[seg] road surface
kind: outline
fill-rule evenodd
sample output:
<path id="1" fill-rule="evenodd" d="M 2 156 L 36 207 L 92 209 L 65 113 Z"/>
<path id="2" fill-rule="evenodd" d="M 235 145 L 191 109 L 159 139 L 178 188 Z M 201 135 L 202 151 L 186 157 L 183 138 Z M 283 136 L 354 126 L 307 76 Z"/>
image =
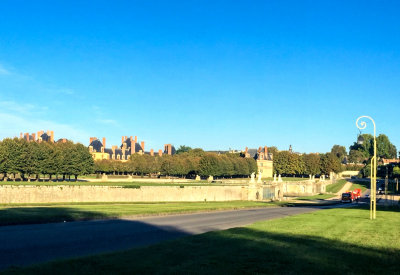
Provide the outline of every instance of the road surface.
<path id="1" fill-rule="evenodd" d="M 281 207 L 273 208 L 253 209 L 179 215 L 156 217 L 148 217 L 131 220 L 127 219 L 92 221 L 60 223 L 29 225 L 5 226 L 0 227 L 0 271 L 12 266 L 23 266 L 58 259 L 75 257 L 121 250 L 148 245 L 184 236 L 198 234 L 210 231 L 221 230 L 250 224 L 257 221 L 277 218 L 314 211 L 324 207 Z"/>

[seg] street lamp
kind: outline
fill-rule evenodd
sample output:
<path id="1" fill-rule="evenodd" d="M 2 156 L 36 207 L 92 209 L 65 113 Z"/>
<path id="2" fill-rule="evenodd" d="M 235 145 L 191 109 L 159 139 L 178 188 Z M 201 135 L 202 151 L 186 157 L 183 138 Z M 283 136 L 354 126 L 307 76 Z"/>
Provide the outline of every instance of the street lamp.
<path id="1" fill-rule="evenodd" d="M 361 135 L 361 133 L 358 137 L 357 143 L 360 145 L 362 145 L 364 143 L 364 139 Z"/>
<path id="2" fill-rule="evenodd" d="M 361 116 L 356 120 L 356 124 L 357 128 L 361 130 L 366 128 L 367 125 L 365 121 L 360 121 L 360 119 L 368 119 L 372 121 L 374 128 L 374 155 L 372 159 L 371 160 L 371 181 L 370 210 L 370 219 L 376 219 L 376 179 L 377 171 L 376 150 L 376 126 L 374 121 L 371 117 L 367 116 Z M 364 140 L 364 138 L 360 135 L 359 134 L 358 140 L 358 144 L 363 144 Z"/>

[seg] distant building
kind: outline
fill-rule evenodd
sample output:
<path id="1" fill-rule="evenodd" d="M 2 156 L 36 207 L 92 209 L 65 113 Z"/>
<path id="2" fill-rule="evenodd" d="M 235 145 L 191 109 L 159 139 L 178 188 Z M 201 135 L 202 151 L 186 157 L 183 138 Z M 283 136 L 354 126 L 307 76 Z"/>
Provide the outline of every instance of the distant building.
<path id="1" fill-rule="evenodd" d="M 54 131 L 47 130 L 49 131 L 45 132 L 42 130 L 35 133 L 30 133 L 32 134 L 26 133 L 20 133 L 20 138 L 25 140 L 28 141 L 43 142 L 41 141 L 48 142 L 54 142 Z M 57 140 L 57 144 L 58 142 L 62 142 L 64 143 L 68 141 L 67 139 L 63 138 Z"/>
<path id="2" fill-rule="evenodd" d="M 154 150 L 151 148 L 149 152 L 145 152 L 145 141 L 138 142 L 137 136 L 133 137 L 121 136 L 121 146 L 114 145 L 110 148 L 106 148 L 106 139 L 104 136 L 101 142 L 97 137 L 91 137 L 89 143 L 89 150 L 94 160 L 116 160 L 125 161 L 129 160 L 130 156 L 134 154 L 148 154 L 154 157 Z M 175 147 L 170 144 L 166 144 L 164 147 L 164 151 L 158 149 L 158 155 L 161 156 L 164 154 L 172 155 L 175 154 Z"/>
<path id="3" fill-rule="evenodd" d="M 400 163 L 400 159 L 386 159 L 382 158 L 381 160 L 384 166 L 385 165 L 392 164 L 396 164 Z"/>
<path id="4" fill-rule="evenodd" d="M 266 178 L 273 177 L 273 155 L 269 153 L 268 152 L 268 147 L 264 145 L 264 148 L 260 147 L 257 149 L 250 149 L 246 147 L 244 153 L 244 154 L 246 158 L 253 158 L 255 159 L 257 163 L 258 173 L 261 173 L 262 177 L 262 178 Z"/>

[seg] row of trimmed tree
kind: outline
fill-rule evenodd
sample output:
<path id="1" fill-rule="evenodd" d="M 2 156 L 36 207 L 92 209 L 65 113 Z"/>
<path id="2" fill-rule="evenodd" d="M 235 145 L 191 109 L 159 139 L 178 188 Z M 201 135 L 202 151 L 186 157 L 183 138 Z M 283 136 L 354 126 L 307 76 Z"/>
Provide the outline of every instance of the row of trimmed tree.
<path id="1" fill-rule="evenodd" d="M 64 179 L 74 176 L 76 180 L 79 175 L 83 175 L 93 173 L 94 163 L 91 155 L 87 147 L 81 144 L 75 144 L 68 141 L 64 143 L 40 142 L 42 143 L 33 142 L 29 142 L 23 139 L 13 138 L 15 139 L 6 138 L 0 142 L 0 171 L 3 175 L 3 179 L 15 178 L 16 173 L 20 175 L 22 179 L 30 180 L 32 178 L 40 179 L 40 175 L 48 175 L 51 180 L 53 176 Z"/>
<path id="2" fill-rule="evenodd" d="M 252 173 L 257 171 L 257 165 L 255 160 L 250 158 L 244 158 L 236 154 L 224 154 L 220 155 L 215 153 L 207 153 L 200 149 L 195 149 L 188 152 L 177 154 L 172 156 L 168 155 L 161 156 L 163 157 L 133 154 L 128 162 L 124 162 L 108 160 L 95 161 L 95 167 L 94 169 L 96 173 L 131 174 L 141 175 L 152 174 L 158 174 L 168 176 L 191 177 L 198 175 L 205 177 L 211 175 L 215 177 L 239 177 L 248 176 Z"/>
<path id="3" fill-rule="evenodd" d="M 274 173 L 278 174 L 291 175 L 308 175 L 329 174 L 331 171 L 336 173 L 341 171 L 342 167 L 340 159 L 335 155 L 331 153 L 321 154 L 303 154 L 301 155 L 287 151 L 281 151 L 275 152 L 274 159 Z"/>

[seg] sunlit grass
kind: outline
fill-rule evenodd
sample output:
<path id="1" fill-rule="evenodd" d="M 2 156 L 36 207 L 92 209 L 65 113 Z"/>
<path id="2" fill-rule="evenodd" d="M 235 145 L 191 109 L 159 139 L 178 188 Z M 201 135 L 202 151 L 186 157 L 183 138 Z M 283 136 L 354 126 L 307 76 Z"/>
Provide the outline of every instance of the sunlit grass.
<path id="1" fill-rule="evenodd" d="M 276 274 L 398 274 L 400 258 L 400 211 L 395 208 L 377 212 L 377 220 L 370 221 L 368 208 L 346 208 L 325 210 L 274 220 L 259 222 L 244 228 L 237 228 L 188 237 L 147 247 L 109 254 L 55 262 L 24 269 L 12 269 L 14 274 L 119 274 Z"/>

